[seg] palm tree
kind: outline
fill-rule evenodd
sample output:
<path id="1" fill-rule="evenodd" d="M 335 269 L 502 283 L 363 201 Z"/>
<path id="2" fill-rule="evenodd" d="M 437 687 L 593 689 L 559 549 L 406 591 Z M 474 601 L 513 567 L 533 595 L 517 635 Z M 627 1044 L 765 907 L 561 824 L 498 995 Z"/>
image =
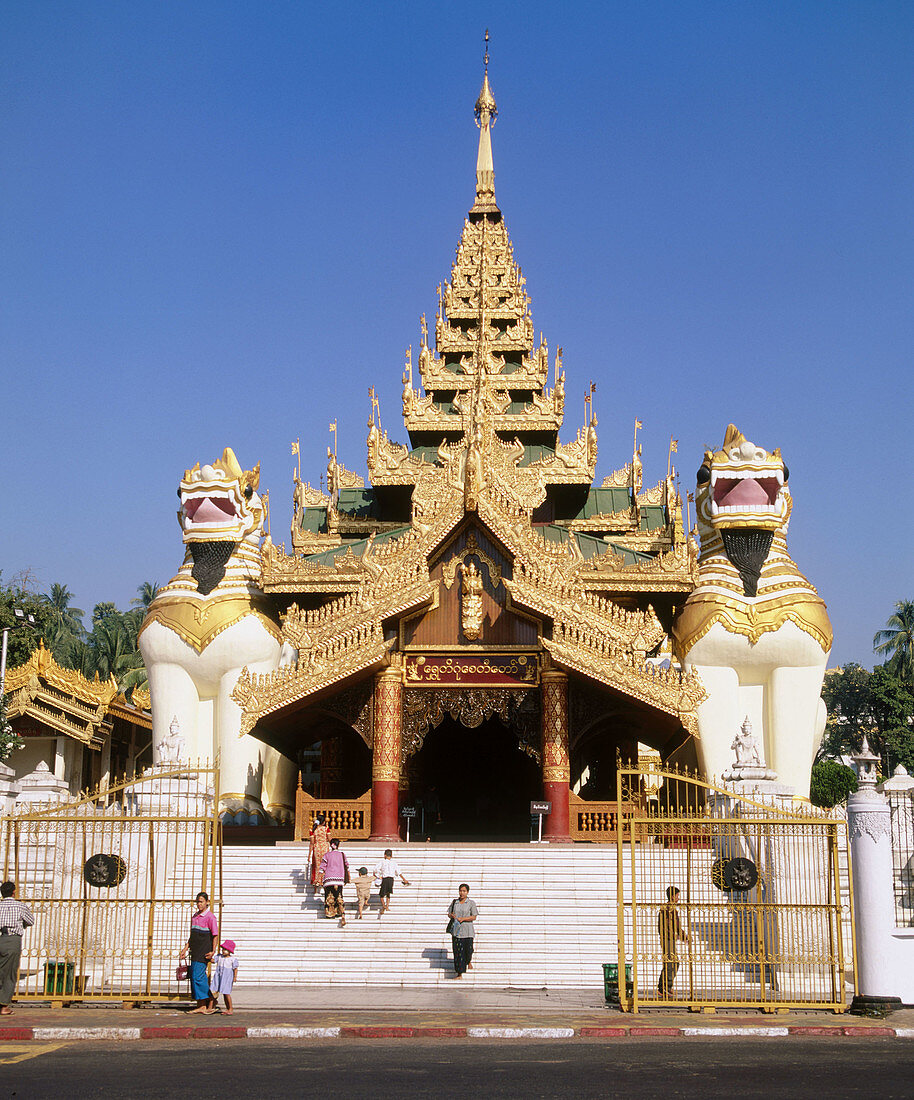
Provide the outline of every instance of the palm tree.
<path id="1" fill-rule="evenodd" d="M 896 611 L 888 618 L 885 628 L 876 633 L 873 640 L 874 651 L 887 657 L 885 663 L 887 668 L 901 679 L 914 684 L 914 600 L 900 600 L 895 605 Z"/>
<path id="2" fill-rule="evenodd" d="M 86 634 L 82 621 L 84 610 L 70 606 L 73 596 L 66 585 L 53 583 L 49 593 L 43 595 L 39 598 L 47 610 L 49 625 L 47 642 L 56 659 L 68 664 L 70 652 L 76 642 L 80 641 Z"/>
<path id="3" fill-rule="evenodd" d="M 100 621 L 106 618 L 121 616 L 115 603 L 111 601 L 104 601 L 95 605 L 93 609 L 92 616 L 93 630 Z"/>
<path id="4" fill-rule="evenodd" d="M 97 617 L 86 648 L 89 652 L 83 657 L 84 675 L 97 674 L 102 681 L 114 677 L 120 691 L 127 692 L 146 683 L 145 668 L 137 644 L 137 635 L 143 616 L 138 607 L 123 613 L 109 609 L 107 605 L 100 605 L 105 611 Z"/>
<path id="5" fill-rule="evenodd" d="M 137 587 L 138 597 L 131 601 L 132 606 L 142 610 L 144 615 L 148 610 L 150 605 L 157 596 L 159 589 L 158 583 L 146 581 Z"/>

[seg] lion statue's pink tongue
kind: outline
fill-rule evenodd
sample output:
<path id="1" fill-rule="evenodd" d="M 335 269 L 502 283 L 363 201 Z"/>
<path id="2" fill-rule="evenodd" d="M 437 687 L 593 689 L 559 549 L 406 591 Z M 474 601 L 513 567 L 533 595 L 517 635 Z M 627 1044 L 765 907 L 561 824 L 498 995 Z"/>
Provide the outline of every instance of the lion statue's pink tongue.
<path id="1" fill-rule="evenodd" d="M 228 517 L 234 516 L 234 508 L 229 500 L 222 498 L 204 498 L 189 516 L 196 523 L 222 522 Z"/>
<path id="2" fill-rule="evenodd" d="M 720 502 L 725 505 L 756 506 L 765 506 L 770 503 L 768 491 L 753 478 L 739 479 Z"/>

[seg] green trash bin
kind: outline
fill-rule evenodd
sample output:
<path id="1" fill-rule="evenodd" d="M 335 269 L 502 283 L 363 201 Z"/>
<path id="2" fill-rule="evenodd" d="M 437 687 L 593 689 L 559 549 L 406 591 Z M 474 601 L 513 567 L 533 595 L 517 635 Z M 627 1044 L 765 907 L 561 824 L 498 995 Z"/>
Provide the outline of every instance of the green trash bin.
<path id="1" fill-rule="evenodd" d="M 44 964 L 44 994 L 51 996 L 58 996 L 73 995 L 75 987 L 75 964 L 63 961 L 51 961 Z"/>
<path id="2" fill-rule="evenodd" d="M 614 963 L 610 964 L 604 962 L 603 966 L 604 978 L 604 997 L 607 1002 L 619 1003 L 618 974 L 618 964 Z M 632 974 L 632 964 L 625 963 L 625 979 L 626 993 L 630 995 L 633 991 Z"/>

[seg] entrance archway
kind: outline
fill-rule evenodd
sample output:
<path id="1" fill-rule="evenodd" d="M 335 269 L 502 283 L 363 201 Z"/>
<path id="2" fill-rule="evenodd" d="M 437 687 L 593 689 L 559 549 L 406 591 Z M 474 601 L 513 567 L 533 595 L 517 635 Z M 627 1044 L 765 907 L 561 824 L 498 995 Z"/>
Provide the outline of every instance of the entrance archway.
<path id="1" fill-rule="evenodd" d="M 441 822 L 436 824 L 426 812 L 426 834 L 440 840 L 474 839 L 527 841 L 530 834 L 529 801 L 542 797 L 542 774 L 539 764 L 519 746 L 518 738 L 497 718 L 490 718 L 477 727 L 469 728 L 447 716 L 438 726 L 427 733 L 421 748 L 410 761 L 411 798 L 422 798 L 426 806 L 436 798 L 440 806 Z"/>

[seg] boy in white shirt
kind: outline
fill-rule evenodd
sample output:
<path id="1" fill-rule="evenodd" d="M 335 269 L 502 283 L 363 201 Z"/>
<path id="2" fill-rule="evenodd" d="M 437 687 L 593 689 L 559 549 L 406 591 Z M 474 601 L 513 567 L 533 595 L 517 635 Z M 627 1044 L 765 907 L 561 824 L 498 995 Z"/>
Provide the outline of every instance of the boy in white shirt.
<path id="1" fill-rule="evenodd" d="M 404 885 L 410 885 L 403 875 L 399 866 L 392 858 L 392 849 L 386 849 L 383 858 L 374 870 L 375 879 L 380 879 L 379 895 L 381 906 L 379 916 L 388 911 L 393 890 L 394 880 L 398 876 Z"/>

